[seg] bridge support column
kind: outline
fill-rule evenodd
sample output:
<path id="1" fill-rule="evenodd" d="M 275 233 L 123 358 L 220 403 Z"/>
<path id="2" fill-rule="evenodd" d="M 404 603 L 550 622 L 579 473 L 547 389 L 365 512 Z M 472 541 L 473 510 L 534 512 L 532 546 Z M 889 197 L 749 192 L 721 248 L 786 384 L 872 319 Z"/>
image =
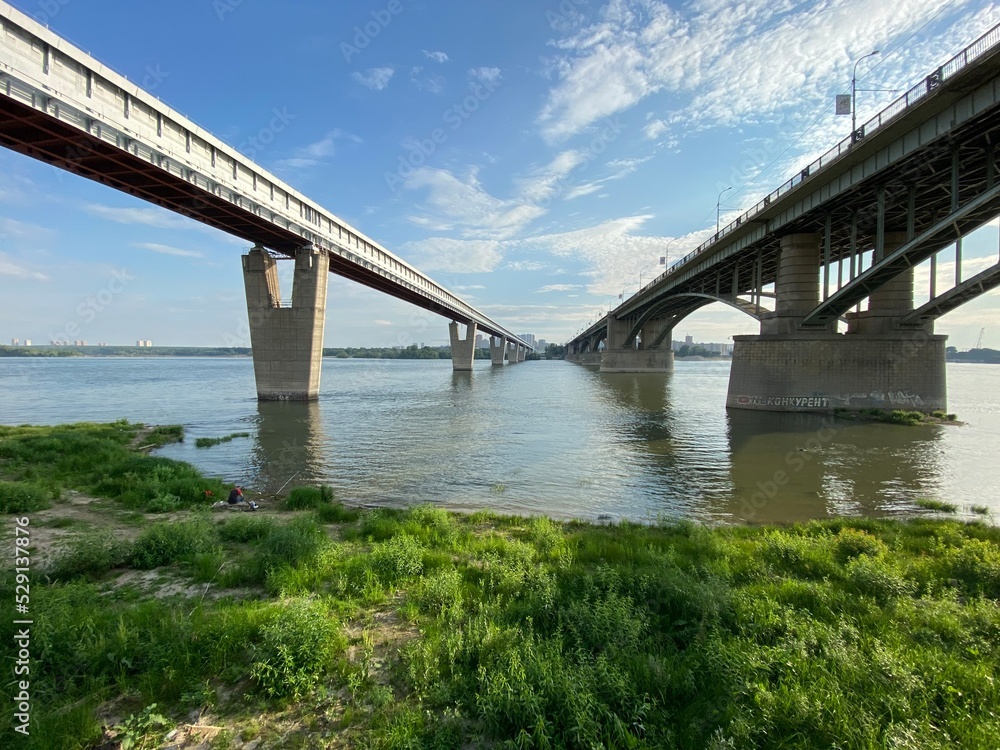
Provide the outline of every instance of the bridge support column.
<path id="1" fill-rule="evenodd" d="M 472 371 L 475 354 L 475 342 L 477 327 L 476 322 L 470 322 L 466 327 L 466 338 L 462 339 L 459 335 L 459 323 L 452 321 L 449 326 L 453 371 Z"/>
<path id="2" fill-rule="evenodd" d="M 657 348 L 637 349 L 635 339 L 627 340 L 632 324 L 629 320 L 618 320 L 611 314 L 608 318 L 608 333 L 605 349 L 600 361 L 602 372 L 632 373 L 651 372 L 667 372 L 673 369 L 673 354 L 668 345 L 667 349 Z"/>
<path id="3" fill-rule="evenodd" d="M 490 336 L 490 349 L 492 366 L 504 366 L 506 347 L 506 340 L 504 337 Z"/>
<path id="4" fill-rule="evenodd" d="M 516 364 L 518 361 L 518 352 L 519 346 L 516 342 L 510 341 L 507 344 L 507 358 L 509 364 Z"/>
<path id="5" fill-rule="evenodd" d="M 254 369 L 258 398 L 262 401 L 287 400 L 313 400 L 318 398 L 321 370 L 329 265 L 329 257 L 326 252 L 307 247 L 296 251 L 291 307 L 282 307 L 276 261 L 260 247 L 256 247 L 242 258 Z"/>
<path id="6" fill-rule="evenodd" d="M 848 334 L 898 334 L 895 322 L 914 310 L 913 292 L 914 280 L 914 270 L 910 268 L 872 293 L 869 298 L 868 311 L 847 314 Z M 906 232 L 887 232 L 884 239 L 884 253 L 889 254 L 906 242 Z M 928 333 L 933 333 L 932 323 Z"/>
<path id="7" fill-rule="evenodd" d="M 947 337 L 918 332 L 904 336 L 820 335 L 816 337 L 736 336 L 726 407 L 772 411 L 829 412 L 836 408 L 858 410 L 867 408 L 904 409 L 923 411 L 946 410 L 945 344 Z"/>
<path id="8" fill-rule="evenodd" d="M 519 345 L 518 350 L 517 362 L 523 362 L 526 360 L 527 352 L 527 347 Z"/>
<path id="9" fill-rule="evenodd" d="M 912 272 L 905 273 L 870 297 L 870 311 L 849 318 L 849 334 L 837 334 L 833 325 L 829 331 L 801 331 L 798 326 L 801 319 L 819 303 L 819 236 L 799 234 L 781 238 L 776 312 L 762 320 L 760 336 L 736 336 L 726 407 L 755 410 L 829 412 L 835 409 L 861 410 L 866 408 L 909 409 L 927 412 L 946 409 L 945 338 L 922 331 L 905 332 L 894 329 L 894 321 L 912 309 Z M 906 239 L 903 233 L 888 233 L 885 239 L 886 252 L 890 252 Z"/>
<path id="10" fill-rule="evenodd" d="M 765 313 L 762 317 L 761 334 L 789 335 L 797 333 L 800 320 L 818 305 L 820 300 L 820 277 L 821 235 L 809 233 L 799 233 L 780 237 L 780 251 L 777 281 L 775 285 L 776 304 L 774 313 Z"/>

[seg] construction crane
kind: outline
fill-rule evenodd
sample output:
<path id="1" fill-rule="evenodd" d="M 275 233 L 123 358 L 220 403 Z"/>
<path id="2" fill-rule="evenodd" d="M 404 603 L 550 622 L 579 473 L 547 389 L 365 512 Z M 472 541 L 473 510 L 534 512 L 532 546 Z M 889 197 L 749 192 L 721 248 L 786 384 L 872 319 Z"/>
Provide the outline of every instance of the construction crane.
<path id="1" fill-rule="evenodd" d="M 981 330 L 977 340 L 977 342 L 974 348 L 976 350 L 982 349 L 982 344 L 985 331 L 985 326 Z"/>

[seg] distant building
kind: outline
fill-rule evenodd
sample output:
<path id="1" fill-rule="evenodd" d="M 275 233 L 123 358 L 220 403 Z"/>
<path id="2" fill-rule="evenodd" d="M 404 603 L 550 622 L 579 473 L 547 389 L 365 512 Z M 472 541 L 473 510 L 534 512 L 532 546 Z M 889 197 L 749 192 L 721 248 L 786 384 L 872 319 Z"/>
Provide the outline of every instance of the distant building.
<path id="1" fill-rule="evenodd" d="M 74 346 L 80 347 L 87 346 L 87 342 L 84 340 L 75 340 L 73 343 Z"/>
<path id="2" fill-rule="evenodd" d="M 519 338 L 520 338 L 533 347 L 535 346 L 535 342 L 536 340 L 534 334 L 519 334 Z"/>
<path id="3" fill-rule="evenodd" d="M 685 341 L 684 343 L 689 346 L 693 345 L 693 336 L 689 335 L 685 337 Z"/>
<path id="4" fill-rule="evenodd" d="M 536 349 L 544 351 L 548 347 L 548 342 L 543 339 L 538 339 L 537 343 L 535 346 Z"/>
<path id="5" fill-rule="evenodd" d="M 489 342 L 485 336 L 477 334 L 475 344 L 475 348 L 482 349 L 489 348 Z"/>
<path id="6" fill-rule="evenodd" d="M 11 341 L 11 345 L 16 347 L 20 345 L 20 340 L 17 338 L 12 338 Z"/>
<path id="7" fill-rule="evenodd" d="M 149 340 L 139 340 L 136 342 L 136 346 L 141 348 L 146 347 L 152 347 L 152 342 Z"/>

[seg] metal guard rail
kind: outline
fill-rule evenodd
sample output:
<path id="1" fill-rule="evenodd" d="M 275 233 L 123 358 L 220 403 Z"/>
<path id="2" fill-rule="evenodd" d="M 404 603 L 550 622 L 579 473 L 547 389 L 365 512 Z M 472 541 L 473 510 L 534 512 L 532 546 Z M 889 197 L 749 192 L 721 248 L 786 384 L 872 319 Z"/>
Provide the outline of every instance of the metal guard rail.
<path id="1" fill-rule="evenodd" d="M 649 282 L 646 286 L 655 283 L 705 251 L 719 240 L 768 207 L 776 199 L 782 196 L 824 167 L 828 166 L 850 150 L 853 144 L 864 139 L 884 126 L 915 103 L 921 100 L 976 59 L 1000 43 L 1000 24 L 998 24 L 966 48 L 899 97 L 860 127 L 857 132 L 845 138 L 782 185 L 724 227 L 716 234 L 681 259 L 670 265 L 666 270 Z"/>

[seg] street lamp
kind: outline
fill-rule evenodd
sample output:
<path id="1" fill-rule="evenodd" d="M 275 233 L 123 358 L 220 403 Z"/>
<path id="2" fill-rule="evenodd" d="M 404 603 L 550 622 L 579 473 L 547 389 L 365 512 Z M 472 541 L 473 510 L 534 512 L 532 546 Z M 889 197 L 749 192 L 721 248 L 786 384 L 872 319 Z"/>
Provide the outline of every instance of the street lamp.
<path id="1" fill-rule="evenodd" d="M 654 264 L 652 264 L 645 267 L 640 270 L 639 279 L 639 289 L 642 290 L 642 279 L 643 273 L 651 268 Z M 665 256 L 661 256 L 657 264 L 656 265 L 665 265 Z"/>
<path id="2" fill-rule="evenodd" d="M 852 74 L 851 91 L 851 105 L 852 125 L 851 138 L 852 144 L 856 139 L 856 70 L 859 63 L 866 58 L 880 54 L 880 50 L 876 50 L 860 58 L 855 62 Z"/>
<path id="3" fill-rule="evenodd" d="M 717 217 L 716 236 L 716 240 L 718 237 L 720 222 L 720 216 L 721 198 L 724 193 L 732 189 L 731 185 L 720 192 L 717 201 Z"/>

